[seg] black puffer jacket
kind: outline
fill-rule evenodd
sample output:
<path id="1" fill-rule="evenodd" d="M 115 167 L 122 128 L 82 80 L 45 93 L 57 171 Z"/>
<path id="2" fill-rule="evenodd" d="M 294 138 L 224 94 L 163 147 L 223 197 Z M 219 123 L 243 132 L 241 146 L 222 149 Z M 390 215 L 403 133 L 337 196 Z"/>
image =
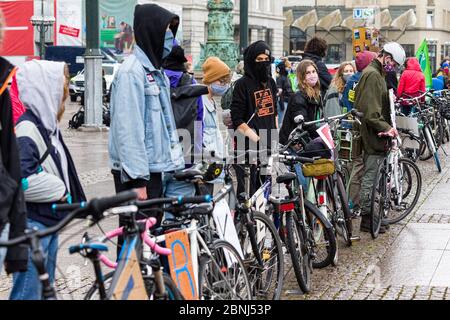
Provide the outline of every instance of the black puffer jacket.
<path id="1" fill-rule="evenodd" d="M 10 177 L 20 185 L 21 177 L 21 172 L 19 156 L 16 138 L 14 130 L 11 101 L 8 90 L 0 93 L 0 151 L 2 154 L 3 165 Z M 26 225 L 26 208 L 22 189 L 18 187 L 11 207 L 8 211 L 8 217 L 0 217 L 0 221 L 9 222 L 10 226 L 9 237 L 10 239 L 18 237 L 23 235 Z M 7 273 L 19 272 L 27 270 L 28 255 L 28 248 L 25 244 L 8 249 L 5 261 L 5 268 Z M 0 57 L 0 87 L 9 80 L 13 72 L 13 67 L 9 62 Z M 4 224 L 0 224 L 0 231 L 4 229 Z"/>
<path id="2" fill-rule="evenodd" d="M 306 122 L 312 121 L 322 117 L 323 110 L 322 101 L 316 101 L 308 97 L 302 92 L 297 92 L 290 100 L 284 117 L 282 126 L 279 135 L 279 142 L 284 145 L 288 142 L 289 134 L 294 130 L 297 125 L 294 120 L 297 115 L 303 115 L 305 123 Z M 309 136 L 313 139 L 319 136 L 317 132 L 316 133 L 317 126 L 304 126 L 304 129 L 309 132 Z"/>
<path id="3" fill-rule="evenodd" d="M 324 97 L 326 92 L 328 89 L 332 80 L 332 77 L 329 72 L 328 69 L 320 56 L 310 53 L 304 53 L 302 56 L 303 59 L 307 59 L 311 60 L 317 65 L 320 83 L 321 89 L 321 93 L 322 97 Z"/>

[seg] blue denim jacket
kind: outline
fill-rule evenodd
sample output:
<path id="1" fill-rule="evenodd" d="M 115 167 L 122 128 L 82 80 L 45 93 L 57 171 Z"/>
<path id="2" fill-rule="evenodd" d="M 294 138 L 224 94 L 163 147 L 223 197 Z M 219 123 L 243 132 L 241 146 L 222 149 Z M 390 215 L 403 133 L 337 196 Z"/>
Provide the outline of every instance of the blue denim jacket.
<path id="1" fill-rule="evenodd" d="M 133 53 L 123 63 L 114 79 L 111 89 L 111 102 L 110 106 L 111 120 L 109 139 L 109 152 L 111 168 L 122 172 L 122 183 L 137 179 L 149 180 L 149 172 L 168 172 L 183 169 L 185 165 L 181 145 L 179 141 L 170 100 L 170 85 L 167 76 L 160 70 L 155 69 L 151 62 L 142 50 L 137 45 Z"/>

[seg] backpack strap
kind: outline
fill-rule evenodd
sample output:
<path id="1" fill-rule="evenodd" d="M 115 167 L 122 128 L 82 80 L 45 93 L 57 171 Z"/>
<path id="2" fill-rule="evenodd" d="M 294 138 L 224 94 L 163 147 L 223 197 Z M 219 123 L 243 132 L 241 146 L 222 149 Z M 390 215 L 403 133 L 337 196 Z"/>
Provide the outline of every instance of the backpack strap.
<path id="1" fill-rule="evenodd" d="M 43 165 L 42 164 L 46 159 L 49 155 L 51 151 L 51 145 L 50 141 L 46 143 L 47 148 L 45 152 L 39 160 L 39 166 Z"/>
<path id="2" fill-rule="evenodd" d="M 179 87 L 189 85 L 193 84 L 192 83 L 192 76 L 189 74 L 185 72 L 184 72 L 179 82 L 177 87 Z"/>

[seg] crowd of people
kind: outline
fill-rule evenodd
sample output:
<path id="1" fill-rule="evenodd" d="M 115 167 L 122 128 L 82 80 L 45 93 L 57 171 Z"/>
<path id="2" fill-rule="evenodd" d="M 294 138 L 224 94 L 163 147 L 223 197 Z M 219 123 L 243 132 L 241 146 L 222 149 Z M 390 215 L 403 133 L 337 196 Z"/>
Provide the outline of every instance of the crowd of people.
<path id="1" fill-rule="evenodd" d="M 327 51 L 327 42 L 317 36 L 308 41 L 301 61 L 295 70 L 286 58 L 277 63 L 275 81 L 271 71 L 273 55 L 268 43 L 258 41 L 249 45 L 244 52 L 244 59 L 234 75 L 226 64 L 217 57 L 208 57 L 203 64 L 202 89 L 192 90 L 198 85 L 184 55 L 184 51 L 175 39 L 180 20 L 178 16 L 154 4 L 136 6 L 133 27 L 136 44 L 132 54 L 124 61 L 112 84 L 110 108 L 111 121 L 108 148 L 110 165 L 116 192 L 136 189 L 139 201 L 157 197 L 194 196 L 196 191 L 192 184 L 174 179 L 175 173 L 192 165 L 188 153 L 214 152 L 216 156 L 223 157 L 229 153 L 226 133 L 220 129 L 222 117 L 227 127 L 235 131 L 233 147 L 238 151 L 239 139 L 244 140 L 243 151 L 255 147 L 261 150 L 276 148 L 273 132 L 279 132 L 279 143 L 285 144 L 291 131 L 296 127 L 295 117 L 301 114 L 306 122 L 356 109 L 364 114 L 359 130 L 362 140 L 363 153 L 354 160 L 349 195 L 354 214 L 362 215 L 360 230 L 368 232 L 369 198 L 377 163 L 385 154 L 387 138 L 398 134 L 391 125 L 388 87 L 395 88 L 397 96 L 412 94 L 425 89 L 425 80 L 416 57 L 406 59 L 404 48 L 394 42 L 385 44 L 380 52 L 359 52 L 353 61 L 342 62 L 333 78 L 323 61 Z M 5 182 L 0 184 L 0 223 L 1 239 L 13 238 L 23 234 L 26 228 L 47 228 L 59 222 L 65 214 L 55 214 L 51 209 L 52 203 L 68 203 L 86 200 L 70 151 L 65 144 L 59 126 L 65 110 L 69 80 L 65 63 L 35 60 L 27 62 L 17 70 L 4 59 L 0 59 L 0 72 L 2 84 L 0 99 L 0 180 Z M 40 284 L 28 247 L 18 246 L 8 250 L 0 249 L 0 262 L 5 265 L 6 272 L 15 274 L 10 299 L 39 299 L 41 294 Z M 43 239 L 42 244 L 46 257 L 49 278 L 54 281 L 58 247 L 58 234 Z M 16 72 L 19 101 L 26 107 L 20 117 L 13 111 L 10 94 L 5 85 Z M 175 112 L 173 97 L 180 88 L 191 88 L 188 102 L 192 112 Z M 258 189 L 261 173 L 253 163 L 250 172 L 250 194 Z M 245 171 L 236 165 L 237 194 L 244 192 Z M 439 78 L 448 83 L 449 59 L 441 64 Z M 186 129 L 193 137 L 185 142 L 180 136 L 179 129 Z M 220 177 L 205 187 L 207 193 L 213 193 L 215 183 L 220 183 Z M 312 139 L 320 139 L 315 127 L 308 127 L 308 131 Z M 400 79 L 398 86 L 388 79 L 390 75 Z M 222 97 L 221 109 L 217 99 Z M 167 217 L 157 216 L 159 222 Z"/>

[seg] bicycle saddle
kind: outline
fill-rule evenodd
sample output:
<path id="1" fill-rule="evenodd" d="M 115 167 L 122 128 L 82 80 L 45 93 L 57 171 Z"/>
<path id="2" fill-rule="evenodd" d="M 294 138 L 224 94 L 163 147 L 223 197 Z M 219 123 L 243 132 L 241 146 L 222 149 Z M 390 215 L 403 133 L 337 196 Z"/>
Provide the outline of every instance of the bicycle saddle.
<path id="1" fill-rule="evenodd" d="M 180 172 L 174 174 L 175 179 L 179 181 L 190 181 L 198 179 L 203 179 L 203 175 L 201 171 L 196 169 L 187 169 Z"/>
<path id="2" fill-rule="evenodd" d="M 277 183 L 286 183 L 294 181 L 297 177 L 295 173 L 287 172 L 289 173 L 285 173 L 277 177 L 276 180 Z"/>

